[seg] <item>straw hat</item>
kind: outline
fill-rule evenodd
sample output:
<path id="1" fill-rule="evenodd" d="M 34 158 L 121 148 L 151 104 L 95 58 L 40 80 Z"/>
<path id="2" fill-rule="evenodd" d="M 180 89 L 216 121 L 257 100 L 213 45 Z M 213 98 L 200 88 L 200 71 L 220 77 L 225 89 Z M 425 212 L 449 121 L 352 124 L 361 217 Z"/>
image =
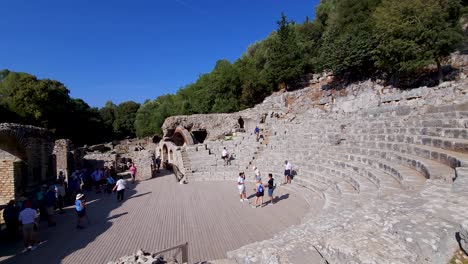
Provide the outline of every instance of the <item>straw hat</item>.
<path id="1" fill-rule="evenodd" d="M 77 200 L 79 200 L 85 196 L 82 194 L 77 194 L 76 199 Z"/>

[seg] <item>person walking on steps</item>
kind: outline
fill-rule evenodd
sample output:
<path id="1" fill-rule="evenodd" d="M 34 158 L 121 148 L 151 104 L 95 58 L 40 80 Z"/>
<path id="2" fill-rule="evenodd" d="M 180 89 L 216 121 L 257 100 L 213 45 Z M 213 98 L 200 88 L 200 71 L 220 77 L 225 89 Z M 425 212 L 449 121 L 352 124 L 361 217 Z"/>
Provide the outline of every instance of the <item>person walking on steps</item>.
<path id="1" fill-rule="evenodd" d="M 126 188 L 126 183 L 122 176 L 120 176 L 118 182 L 117 180 L 115 187 L 114 185 L 113 191 L 117 191 L 117 201 L 123 201 L 125 188 Z"/>
<path id="2" fill-rule="evenodd" d="M 291 183 L 292 167 L 291 163 L 290 162 L 286 160 L 285 163 L 284 180 L 284 184 Z"/>
<path id="3" fill-rule="evenodd" d="M 268 195 L 270 199 L 270 204 L 273 204 L 273 192 L 276 187 L 275 183 L 274 182 L 273 176 L 270 172 L 268 175 L 268 184 L 265 186 L 268 187 Z"/>
<path id="4" fill-rule="evenodd" d="M 137 169 L 134 163 L 132 163 L 129 169 L 130 171 L 130 172 L 132 179 L 132 183 L 135 183 L 136 173 L 137 173 Z"/>
<path id="5" fill-rule="evenodd" d="M 81 194 L 77 194 L 75 202 L 75 209 L 77 213 L 77 224 L 76 228 L 78 229 L 82 229 L 84 228 L 83 223 L 83 219 L 86 215 L 86 209 L 85 205 L 86 205 L 84 197 L 84 195 L 80 193 Z"/>
<path id="6" fill-rule="evenodd" d="M 244 202 L 249 200 L 246 198 L 245 181 L 245 175 L 242 171 L 241 173 L 239 173 L 238 181 L 237 181 L 240 198 L 240 202 Z"/>
<path id="7" fill-rule="evenodd" d="M 227 147 L 224 147 L 222 153 L 222 158 L 224 161 L 224 165 L 227 166 L 225 165 L 230 165 L 229 154 L 226 148 Z"/>
<path id="8" fill-rule="evenodd" d="M 255 176 L 255 178 L 256 182 L 261 181 L 261 174 L 258 168 L 259 167 L 254 166 L 253 168 Z"/>
<path id="9" fill-rule="evenodd" d="M 256 140 L 258 143 L 259 140 L 260 130 L 258 126 L 256 126 L 254 130 L 254 134 L 256 135 Z"/>
<path id="10" fill-rule="evenodd" d="M 256 186 L 257 187 L 253 190 L 256 192 L 256 196 L 254 204 L 253 203 L 252 208 L 257 208 L 258 204 L 258 200 L 260 200 L 260 206 L 263 207 L 263 200 L 264 192 L 264 188 L 261 181 L 257 181 Z"/>

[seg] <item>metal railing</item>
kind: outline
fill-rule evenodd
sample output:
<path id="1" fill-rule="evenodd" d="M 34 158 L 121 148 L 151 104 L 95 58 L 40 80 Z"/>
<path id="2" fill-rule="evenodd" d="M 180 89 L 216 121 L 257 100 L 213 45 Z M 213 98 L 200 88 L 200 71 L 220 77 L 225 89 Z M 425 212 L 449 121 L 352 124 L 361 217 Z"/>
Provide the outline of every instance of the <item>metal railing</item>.
<path id="1" fill-rule="evenodd" d="M 188 263 L 188 242 L 185 242 L 185 243 L 171 247 L 155 253 L 157 255 L 164 255 L 164 253 L 172 252 L 173 250 L 172 256 L 174 259 L 180 260 L 176 257 L 179 255 L 181 255 L 181 262 L 179 263 Z"/>

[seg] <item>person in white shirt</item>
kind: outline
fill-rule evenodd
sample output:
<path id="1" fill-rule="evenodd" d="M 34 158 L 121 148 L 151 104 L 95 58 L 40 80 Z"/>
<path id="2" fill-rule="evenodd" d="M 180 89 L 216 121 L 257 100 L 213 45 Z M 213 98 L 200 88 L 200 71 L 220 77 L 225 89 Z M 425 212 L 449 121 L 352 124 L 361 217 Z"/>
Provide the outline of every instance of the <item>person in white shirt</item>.
<path id="1" fill-rule="evenodd" d="M 22 225 L 23 235 L 25 248 L 23 251 L 25 252 L 30 250 L 34 250 L 37 248 L 36 243 L 37 220 L 38 216 L 37 211 L 31 208 L 31 201 L 25 201 L 24 204 L 25 209 L 20 212 L 18 219 Z"/>
<path id="2" fill-rule="evenodd" d="M 242 171 L 240 174 L 239 172 L 239 176 L 237 181 L 239 193 L 240 195 L 240 202 L 248 201 L 247 197 L 246 199 L 245 182 L 245 175 Z"/>
<path id="3" fill-rule="evenodd" d="M 284 184 L 291 183 L 291 179 L 292 167 L 291 163 L 286 160 L 285 163 L 285 169 L 284 174 L 285 178 L 284 179 Z"/>
<path id="4" fill-rule="evenodd" d="M 253 168 L 255 174 L 255 178 L 257 182 L 260 181 L 261 181 L 261 175 L 259 170 L 255 165 Z"/>
<path id="5" fill-rule="evenodd" d="M 116 183 L 115 188 L 114 186 L 113 191 L 117 191 L 117 201 L 123 201 L 125 188 L 126 188 L 126 181 L 122 178 L 124 177 L 120 176 L 118 181 Z"/>
<path id="6" fill-rule="evenodd" d="M 225 166 L 230 164 L 229 155 L 228 150 L 227 152 L 226 148 L 225 146 L 222 152 L 222 157 L 224 161 L 224 164 Z"/>

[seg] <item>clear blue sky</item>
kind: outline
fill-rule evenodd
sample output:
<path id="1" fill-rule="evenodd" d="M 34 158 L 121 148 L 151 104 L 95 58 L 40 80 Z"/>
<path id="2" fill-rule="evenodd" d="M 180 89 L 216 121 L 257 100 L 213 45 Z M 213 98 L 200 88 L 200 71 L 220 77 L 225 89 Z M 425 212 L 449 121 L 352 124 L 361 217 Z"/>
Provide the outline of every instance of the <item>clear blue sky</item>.
<path id="1" fill-rule="evenodd" d="M 161 94 L 173 93 L 185 85 L 194 82 L 200 74 L 211 71 L 216 61 L 223 58 L 233 61 L 241 55 L 251 43 L 263 39 L 276 28 L 276 23 L 282 11 L 291 19 L 302 23 L 306 16 L 313 18 L 318 0 L 138 0 L 51 0 L 44 1 L 31 0 L 2 1 L 0 25 L 2 39 L 0 43 L 0 68 L 30 73 L 42 78 L 56 79 L 64 83 L 71 92 L 71 96 L 84 99 L 89 105 L 102 107 L 108 99 L 117 103 L 132 100 L 142 103 L 145 99 L 154 99 Z"/>

